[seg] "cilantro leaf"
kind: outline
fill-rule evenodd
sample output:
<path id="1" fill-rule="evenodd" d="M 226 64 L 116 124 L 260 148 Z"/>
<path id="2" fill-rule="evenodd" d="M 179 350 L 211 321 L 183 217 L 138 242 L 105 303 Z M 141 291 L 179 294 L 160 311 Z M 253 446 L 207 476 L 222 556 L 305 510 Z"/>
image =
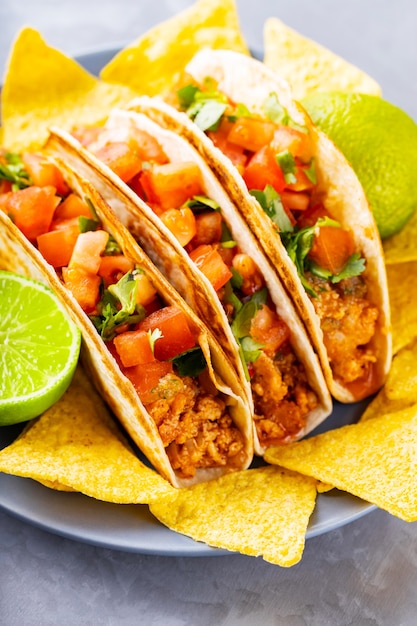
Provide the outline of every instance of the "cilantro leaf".
<path id="1" fill-rule="evenodd" d="M 295 175 L 296 170 L 296 166 L 294 156 L 288 151 L 284 151 L 279 153 L 275 156 L 277 163 L 281 169 L 284 175 L 285 183 L 290 184 L 295 183 L 297 179 Z"/>
<path id="2" fill-rule="evenodd" d="M 94 231 L 98 229 L 99 223 L 100 222 L 95 219 L 90 218 L 83 216 L 79 216 L 78 219 L 78 224 L 80 233 L 84 233 L 90 231 Z"/>
<path id="3" fill-rule="evenodd" d="M 268 119 L 278 124 L 288 125 L 290 117 L 286 109 L 279 102 L 277 94 L 273 92 L 271 92 L 263 104 L 264 113 Z"/>
<path id="4" fill-rule="evenodd" d="M 343 269 L 339 274 L 332 276 L 331 281 L 333 283 L 337 283 L 346 278 L 356 276 L 362 273 L 365 269 L 365 259 L 361 257 L 359 253 L 354 253 L 349 259 L 347 263 Z"/>
<path id="5" fill-rule="evenodd" d="M 190 376 L 195 377 L 202 373 L 206 367 L 206 361 L 203 353 L 200 347 L 196 347 L 182 353 L 173 358 L 172 362 L 175 368 L 177 369 L 180 376 Z"/>
<path id="6" fill-rule="evenodd" d="M 194 118 L 194 123 L 203 131 L 212 130 L 216 130 L 226 109 L 227 105 L 224 103 L 219 102 L 215 100 L 210 100 L 203 103 L 200 107 Z"/>
<path id="7" fill-rule="evenodd" d="M 256 341 L 249 336 L 247 336 L 242 338 L 240 342 L 245 362 L 250 363 L 254 362 L 261 355 L 264 345 Z"/>
<path id="8" fill-rule="evenodd" d="M 143 306 L 136 304 L 136 295 L 138 284 L 134 277 L 139 271 L 135 270 L 126 274 L 116 283 L 104 290 L 102 297 L 98 305 L 99 315 L 90 316 L 90 318 L 102 338 L 106 341 L 111 340 L 115 335 L 117 327 L 124 324 L 131 324 L 140 322 L 145 316 L 145 310 Z"/>
<path id="9" fill-rule="evenodd" d="M 205 210 L 209 208 L 213 210 L 217 210 L 220 208 L 218 203 L 214 200 L 208 197 L 201 195 L 196 195 L 186 201 L 184 206 L 188 206 L 188 207 L 193 209 L 193 213 L 200 209 Z"/>
<path id="10" fill-rule="evenodd" d="M 11 153 L 4 154 L 5 163 L 0 162 L 0 180 L 4 180 L 10 182 L 12 185 L 12 190 L 14 191 L 26 188 L 31 185 L 31 180 L 29 174 L 25 169 L 24 164 L 19 155 Z"/>
<path id="11" fill-rule="evenodd" d="M 279 231 L 284 232 L 292 232 L 293 226 L 283 206 L 280 196 L 271 185 L 267 185 L 264 190 L 250 190 L 250 194 L 256 199 L 264 211 L 278 227 Z"/>
<path id="12" fill-rule="evenodd" d="M 182 88 L 177 91 L 177 95 L 179 103 L 182 109 L 188 109 L 194 101 L 196 93 L 200 90 L 196 85 L 188 84 Z"/>

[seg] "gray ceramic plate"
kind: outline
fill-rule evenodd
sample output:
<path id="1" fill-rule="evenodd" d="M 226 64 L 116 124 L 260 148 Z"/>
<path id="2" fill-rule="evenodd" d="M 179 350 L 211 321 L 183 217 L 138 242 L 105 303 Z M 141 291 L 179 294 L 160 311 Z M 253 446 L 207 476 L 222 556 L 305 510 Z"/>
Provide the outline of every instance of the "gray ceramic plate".
<path id="1" fill-rule="evenodd" d="M 230 553 L 215 549 L 171 531 L 162 525 L 150 514 L 147 505 L 116 505 L 94 500 L 81 494 L 53 491 L 32 480 L 0 474 L 0 506 L 3 510 L 43 529 L 69 538 L 109 548 L 146 554 L 180 556 L 210 556 Z M 333 490 L 325 494 L 320 494 L 307 533 L 308 539 L 344 525 L 370 512 L 374 506 L 348 494 Z M 336 404 L 333 413 L 316 432 L 327 430 L 356 421 L 364 407 L 364 403 L 348 406 Z M 76 58 L 89 71 L 96 74 L 112 57 L 118 49 L 111 49 L 92 52 Z M 13 441 L 22 427 L 3 427 L 0 431 L 0 449 Z"/>

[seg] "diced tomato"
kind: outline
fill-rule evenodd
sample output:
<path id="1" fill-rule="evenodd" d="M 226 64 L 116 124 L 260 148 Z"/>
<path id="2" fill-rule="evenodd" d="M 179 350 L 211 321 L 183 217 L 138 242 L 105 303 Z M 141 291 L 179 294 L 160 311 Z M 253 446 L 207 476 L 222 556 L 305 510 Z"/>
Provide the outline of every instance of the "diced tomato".
<path id="1" fill-rule="evenodd" d="M 240 288 L 245 295 L 251 295 L 262 289 L 265 284 L 264 278 L 258 267 L 254 261 L 248 254 L 239 253 L 234 256 L 232 263 L 234 269 L 239 273 L 242 278 L 242 284 Z"/>
<path id="2" fill-rule="evenodd" d="M 94 311 L 99 298 L 99 292 L 101 280 L 99 276 L 90 273 L 79 267 L 62 267 L 62 276 L 65 284 L 71 292 L 79 304 L 86 313 L 90 313 Z"/>
<path id="3" fill-rule="evenodd" d="M 137 284 L 137 291 L 136 300 L 137 304 L 141 304 L 142 306 L 147 307 L 155 300 L 157 296 L 157 292 L 152 282 L 149 278 L 145 273 L 138 273 L 135 277 Z"/>
<path id="4" fill-rule="evenodd" d="M 89 218 L 93 218 L 92 212 L 90 208 L 87 203 L 74 193 L 70 193 L 58 206 L 56 210 L 54 215 L 54 219 L 65 219 L 82 216 Z"/>
<path id="5" fill-rule="evenodd" d="M 222 233 L 222 217 L 219 211 L 210 211 L 195 215 L 196 232 L 191 242 L 193 247 L 196 247 L 203 244 L 210 244 L 217 243 L 220 241 Z"/>
<path id="6" fill-rule="evenodd" d="M 103 278 L 106 287 L 117 282 L 128 272 L 134 270 L 134 263 L 124 255 L 119 254 L 117 255 L 111 255 L 101 256 L 100 263 L 98 271 L 98 275 Z"/>
<path id="7" fill-rule="evenodd" d="M 348 260 L 355 250 L 355 245 L 351 231 L 340 228 L 329 226 L 320 226 L 317 233 L 315 230 L 313 245 L 308 255 L 308 257 L 322 267 L 328 270 L 335 275 L 341 272 Z"/>
<path id="8" fill-rule="evenodd" d="M 79 223 L 78 217 L 69 218 L 63 219 L 55 219 L 55 214 L 50 226 L 50 230 L 64 230 L 71 229 L 74 233 L 80 234 Z"/>
<path id="9" fill-rule="evenodd" d="M 185 247 L 189 243 L 196 233 L 196 220 L 192 211 L 189 207 L 182 207 L 178 209 L 176 208 L 168 209 L 159 216 L 162 221 L 177 239 L 181 246 Z"/>
<path id="10" fill-rule="evenodd" d="M 50 231 L 42 234 L 37 237 L 37 244 L 40 252 L 47 262 L 56 268 L 66 266 L 70 261 L 79 232 L 79 231 L 72 228 L 65 229 L 62 229 Z"/>
<path id="11" fill-rule="evenodd" d="M 141 183 L 146 195 L 147 201 L 157 204 L 164 210 L 172 208 L 178 208 L 194 195 L 199 195 L 204 193 L 202 184 L 201 173 L 197 165 L 193 162 L 184 162 L 180 163 L 168 163 L 144 170 L 141 177 Z"/>
<path id="12" fill-rule="evenodd" d="M 56 188 L 57 194 L 64 196 L 69 192 L 69 187 L 65 181 L 62 173 L 54 163 L 48 161 L 46 157 L 40 154 L 32 153 L 23 153 L 22 158 L 25 168 L 29 175 L 34 186 L 43 187 L 51 186 Z"/>
<path id="13" fill-rule="evenodd" d="M 103 230 L 97 230 L 95 231 L 89 231 L 79 234 L 69 263 L 69 267 L 78 267 L 91 274 L 97 274 L 100 267 L 101 259 L 101 255 L 105 249 L 109 237 L 109 233 Z"/>
<path id="14" fill-rule="evenodd" d="M 281 196 L 281 200 L 287 212 L 288 211 L 305 211 L 308 209 L 310 201 L 310 195 L 307 193 L 297 192 L 288 190 L 284 190 L 280 195 Z"/>
<path id="15" fill-rule="evenodd" d="M 271 185 L 278 193 L 282 192 L 286 185 L 284 175 L 276 160 L 274 151 L 269 146 L 265 146 L 253 155 L 244 171 L 243 176 L 245 182 L 249 190 L 255 189 L 258 190 L 263 190 L 267 185 Z"/>
<path id="16" fill-rule="evenodd" d="M 227 157 L 228 157 L 241 173 L 246 165 L 248 160 L 248 156 L 243 147 L 232 143 L 227 138 L 233 124 L 225 117 L 223 117 L 218 129 L 215 131 L 208 131 L 207 134 L 216 147 Z"/>
<path id="17" fill-rule="evenodd" d="M 95 155 L 112 170 L 125 182 L 131 180 L 142 168 L 142 162 L 139 157 L 136 145 L 123 142 L 112 142 L 93 152 Z"/>
<path id="18" fill-rule="evenodd" d="M 166 306 L 156 311 L 143 320 L 139 325 L 139 329 L 145 331 L 158 329 L 162 332 L 162 337 L 156 341 L 154 350 L 155 358 L 161 361 L 168 360 L 195 346 L 196 342 L 188 323 L 186 316 L 181 310 L 174 306 Z"/>
<path id="19" fill-rule="evenodd" d="M 155 358 L 152 349 L 148 332 L 141 330 L 135 330 L 122 333 L 116 336 L 113 343 L 124 367 L 130 367 L 136 365 L 148 363 L 155 361 Z"/>
<path id="20" fill-rule="evenodd" d="M 10 192 L 12 189 L 12 184 L 10 181 L 4 180 L 0 180 L 0 195 L 3 194 Z"/>
<path id="21" fill-rule="evenodd" d="M 305 163 L 307 163 L 311 160 L 312 154 L 312 144 L 310 134 L 299 130 L 293 127 L 285 125 L 280 125 L 275 131 L 272 139 L 271 146 L 275 153 L 289 151 L 293 156 L 298 158 Z"/>
<path id="22" fill-rule="evenodd" d="M 272 358 L 283 344 L 290 338 L 290 332 L 286 323 L 267 305 L 263 305 L 257 312 L 252 320 L 250 334 L 253 339 L 264 345 L 263 349 L 266 354 Z"/>
<path id="23" fill-rule="evenodd" d="M 141 400 L 145 405 L 159 399 L 159 396 L 155 393 L 155 389 L 162 378 L 168 374 L 173 373 L 173 367 L 171 361 L 166 361 L 162 362 L 156 360 L 150 363 L 142 364 L 127 368 L 122 370 L 132 383 Z"/>
<path id="24" fill-rule="evenodd" d="M 327 216 L 332 217 L 322 204 L 319 203 L 312 206 L 300 215 L 297 221 L 298 226 L 301 228 L 314 226 L 319 218 L 323 218 Z"/>
<path id="25" fill-rule="evenodd" d="M 189 253 L 190 257 L 195 263 L 202 273 L 206 276 L 213 286 L 213 288 L 217 291 L 226 284 L 227 281 L 232 277 L 232 273 L 215 247 L 211 245 L 201 245 Z"/>
<path id="26" fill-rule="evenodd" d="M 35 241 L 38 236 L 48 231 L 51 223 L 54 212 L 60 201 L 60 197 L 56 195 L 55 187 L 42 187 L 32 186 L 21 190 L 4 194 L 0 196 L 0 209 L 10 216 L 14 223 L 30 241 Z"/>
<path id="27" fill-rule="evenodd" d="M 296 165 L 294 174 L 296 179 L 295 183 L 288 183 L 286 186 L 287 189 L 299 192 L 308 191 L 314 188 L 315 184 L 305 173 L 309 166 L 300 164 L 296 160 Z"/>
<path id="28" fill-rule="evenodd" d="M 132 131 L 138 154 L 141 160 L 152 163 L 163 164 L 168 163 L 168 159 L 163 149 L 155 138 L 147 132 L 141 129 L 136 128 Z"/>
<path id="29" fill-rule="evenodd" d="M 232 126 L 230 131 L 227 137 L 228 141 L 252 152 L 257 152 L 263 147 L 271 142 L 274 136 L 276 125 L 272 122 L 250 117 L 240 117 Z"/>

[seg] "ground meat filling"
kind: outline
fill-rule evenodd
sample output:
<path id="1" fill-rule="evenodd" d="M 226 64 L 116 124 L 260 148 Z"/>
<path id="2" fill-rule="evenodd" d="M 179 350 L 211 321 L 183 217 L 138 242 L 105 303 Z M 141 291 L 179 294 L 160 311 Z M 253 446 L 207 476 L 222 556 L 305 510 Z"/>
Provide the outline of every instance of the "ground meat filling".
<path id="1" fill-rule="evenodd" d="M 254 419 L 259 441 L 265 447 L 287 443 L 303 432 L 308 414 L 318 405 L 317 395 L 310 389 L 305 371 L 288 345 L 286 349 L 282 349 L 272 358 L 263 352 L 253 364 L 252 389 L 255 407 Z"/>
<path id="2" fill-rule="evenodd" d="M 173 469 L 182 477 L 192 477 L 198 468 L 226 467 L 240 467 L 244 453 L 244 438 L 233 422 L 228 408 L 220 394 L 214 395 L 211 390 L 207 392 L 203 386 L 190 377 L 180 377 L 174 374 L 168 374 L 159 383 L 155 391 L 159 399 L 146 405 L 147 410 L 155 421 Z"/>
<path id="3" fill-rule="evenodd" d="M 336 284 L 330 284 L 326 281 L 309 274 L 308 279 L 318 295 L 312 302 L 321 321 L 325 345 L 335 379 L 344 384 L 348 384 L 365 377 L 372 363 L 376 362 L 376 356 L 369 344 L 375 333 L 375 329 L 378 316 L 378 309 L 367 300 L 367 288 L 363 277 L 358 276 L 345 279 Z"/>

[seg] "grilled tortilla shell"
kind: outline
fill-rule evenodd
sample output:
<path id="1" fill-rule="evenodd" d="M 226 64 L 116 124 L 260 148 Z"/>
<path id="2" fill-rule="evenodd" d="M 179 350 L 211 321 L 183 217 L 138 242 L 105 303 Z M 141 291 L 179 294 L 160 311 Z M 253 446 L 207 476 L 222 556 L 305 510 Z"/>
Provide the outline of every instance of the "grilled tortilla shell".
<path id="1" fill-rule="evenodd" d="M 272 71 L 257 60 L 229 51 L 201 50 L 189 63 L 185 70 L 191 81 L 201 85 L 207 77 L 214 79 L 218 89 L 235 103 L 243 103 L 251 112 L 263 115 L 263 102 L 273 92 L 295 122 L 307 128 L 313 140 L 315 167 L 318 181 L 317 194 L 328 211 L 342 226 L 352 232 L 355 245 L 366 261 L 366 268 L 363 274 L 367 290 L 367 298 L 379 310 L 375 333 L 369 345 L 376 359 L 374 391 L 383 384 L 390 366 L 392 356 L 390 314 L 386 275 L 382 247 L 376 225 L 363 190 L 351 166 L 329 138 L 315 127 L 302 107 L 292 99 L 289 86 Z M 280 239 L 276 226 L 248 190 L 242 177 L 234 165 L 190 119 L 186 114 L 178 111 L 158 98 L 149 98 L 145 96 L 132 101 L 128 109 L 144 112 L 160 124 L 181 133 L 199 152 L 215 174 L 253 232 L 291 297 L 317 353 L 332 397 L 342 402 L 352 402 L 359 399 L 350 388 L 334 376 L 324 341 L 320 319 L 298 276 L 296 268 Z"/>
<path id="2" fill-rule="evenodd" d="M 49 286 L 66 306 L 70 315 L 82 332 L 82 359 L 99 391 L 134 442 L 161 475 L 177 487 L 207 480 L 232 470 L 245 469 L 250 465 L 253 455 L 253 438 L 250 411 L 240 382 L 217 342 L 208 330 L 159 271 L 130 235 L 118 221 L 95 188 L 67 165 L 57 158 L 56 162 L 71 190 L 84 199 L 89 198 L 103 226 L 115 239 L 125 255 L 144 270 L 166 305 L 174 305 L 184 312 L 206 360 L 211 383 L 221 395 L 236 426 L 243 438 L 243 450 L 235 467 L 198 468 L 193 478 L 185 478 L 173 470 L 155 422 L 142 403 L 132 383 L 122 373 L 115 359 L 105 345 L 91 321 L 61 280 L 53 267 L 47 263 L 39 252 L 4 213 L 0 210 L 0 268 L 33 277 Z"/>
<path id="3" fill-rule="evenodd" d="M 58 154 L 93 183 L 121 221 L 193 309 L 214 332 L 244 386 L 252 411 L 254 406 L 251 388 L 243 367 L 238 344 L 233 334 L 222 304 L 211 283 L 190 258 L 188 254 L 149 206 L 144 202 L 106 166 L 64 131 L 54 128 L 45 149 L 52 155 Z M 300 320 L 276 273 L 262 252 L 253 235 L 226 193 L 197 151 L 178 134 L 162 128 L 143 115 L 124 111 L 115 111 L 110 117 L 106 124 L 111 136 L 113 131 L 119 140 L 133 126 L 150 133 L 156 139 L 172 162 L 184 161 L 197 163 L 203 175 L 206 195 L 217 202 L 233 238 L 241 249 L 252 257 L 261 270 L 277 312 L 290 329 L 292 349 L 304 369 L 309 387 L 317 397 L 317 403 L 307 416 L 305 427 L 296 434 L 298 438 L 310 432 L 330 414 L 332 407 L 331 399 L 316 355 Z M 262 455 L 267 446 L 260 442 L 254 426 L 255 453 Z"/>

